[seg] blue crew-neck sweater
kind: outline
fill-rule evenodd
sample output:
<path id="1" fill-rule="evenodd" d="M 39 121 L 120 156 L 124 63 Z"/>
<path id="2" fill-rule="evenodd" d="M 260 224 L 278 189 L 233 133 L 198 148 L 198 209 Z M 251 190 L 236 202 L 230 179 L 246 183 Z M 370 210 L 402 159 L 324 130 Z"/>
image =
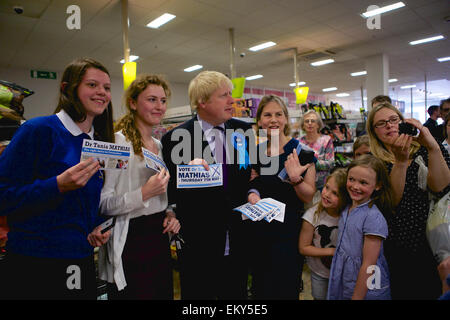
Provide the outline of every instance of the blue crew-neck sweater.
<path id="1" fill-rule="evenodd" d="M 0 157 L 0 215 L 7 215 L 10 231 L 8 235 L 7 250 L 14 253 L 36 257 L 75 259 L 86 257 L 93 254 L 93 247 L 87 242 L 87 236 L 103 219 L 99 217 L 98 213 L 100 194 L 103 183 L 103 178 L 100 172 L 95 173 L 84 187 L 63 194 L 58 191 L 56 176 L 80 162 L 82 143 L 83 139 L 91 139 L 85 132 L 75 137 L 68 131 L 56 115 L 33 118 L 24 123 L 17 131 L 11 142 Z"/>

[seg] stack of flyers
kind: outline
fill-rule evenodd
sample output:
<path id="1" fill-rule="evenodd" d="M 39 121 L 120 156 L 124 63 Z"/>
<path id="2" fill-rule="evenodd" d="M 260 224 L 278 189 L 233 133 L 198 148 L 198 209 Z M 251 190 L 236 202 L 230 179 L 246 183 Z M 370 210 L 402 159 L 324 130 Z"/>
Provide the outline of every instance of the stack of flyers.
<path id="1" fill-rule="evenodd" d="M 264 198 L 259 201 L 254 205 L 247 203 L 234 209 L 242 214 L 244 219 L 250 218 L 253 221 L 259 221 L 263 219 L 270 223 L 274 219 L 281 222 L 284 222 L 285 204 L 275 200 L 271 198 Z"/>
<path id="2" fill-rule="evenodd" d="M 84 139 L 83 142 L 81 156 L 81 162 L 89 158 L 95 158 L 99 162 L 100 166 L 100 170 L 119 169 L 127 169 L 130 156 L 130 146 L 87 139 Z"/>
<path id="3" fill-rule="evenodd" d="M 155 154 L 143 147 L 142 148 L 142 149 L 145 161 L 146 167 L 154 170 L 158 172 L 160 172 L 163 168 L 167 170 L 167 168 L 163 160 L 159 156 Z"/>

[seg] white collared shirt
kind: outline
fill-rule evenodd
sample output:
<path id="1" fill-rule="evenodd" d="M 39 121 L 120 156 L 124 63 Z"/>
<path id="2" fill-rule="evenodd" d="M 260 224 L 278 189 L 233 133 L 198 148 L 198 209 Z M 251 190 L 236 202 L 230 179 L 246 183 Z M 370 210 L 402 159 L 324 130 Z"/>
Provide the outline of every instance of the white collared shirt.
<path id="1" fill-rule="evenodd" d="M 62 123 L 65 128 L 74 136 L 76 136 L 80 135 L 84 133 L 80 128 L 67 113 L 65 110 L 61 110 L 61 111 L 56 114 L 56 115 Z M 94 139 L 94 127 L 92 124 L 91 129 L 88 133 L 87 133 L 91 139 Z"/>
<path id="2" fill-rule="evenodd" d="M 197 118 L 202 129 L 204 133 L 206 139 L 210 147 L 211 151 L 215 158 L 215 139 L 220 139 L 220 141 L 224 141 L 225 138 L 225 126 L 223 122 L 222 124 L 217 126 L 213 126 L 213 125 L 204 120 L 197 114 Z M 218 131 L 220 130 L 215 129 L 215 127 L 222 127 L 224 130 L 223 132 Z M 217 163 L 221 162 L 216 159 Z"/>

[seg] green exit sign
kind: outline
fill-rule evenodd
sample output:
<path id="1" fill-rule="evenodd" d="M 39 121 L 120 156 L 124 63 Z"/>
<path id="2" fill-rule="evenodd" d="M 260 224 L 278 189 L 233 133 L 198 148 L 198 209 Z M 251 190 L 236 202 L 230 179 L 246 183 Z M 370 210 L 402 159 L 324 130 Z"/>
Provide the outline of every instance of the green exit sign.
<path id="1" fill-rule="evenodd" d="M 30 73 L 32 78 L 45 79 L 53 79 L 55 80 L 57 76 L 56 72 L 45 71 L 35 70 L 31 70 Z"/>

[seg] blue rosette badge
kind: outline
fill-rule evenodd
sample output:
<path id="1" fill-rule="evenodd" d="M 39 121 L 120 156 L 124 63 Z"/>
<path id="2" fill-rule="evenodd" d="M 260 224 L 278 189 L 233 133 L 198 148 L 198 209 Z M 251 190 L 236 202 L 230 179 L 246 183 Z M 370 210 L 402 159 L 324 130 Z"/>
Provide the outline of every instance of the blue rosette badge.
<path id="1" fill-rule="evenodd" d="M 250 164 L 249 157 L 247 150 L 247 143 L 245 139 L 244 135 L 238 132 L 234 132 L 231 136 L 233 147 L 237 150 L 238 154 L 238 157 L 239 169 L 246 169 L 249 164 Z"/>

